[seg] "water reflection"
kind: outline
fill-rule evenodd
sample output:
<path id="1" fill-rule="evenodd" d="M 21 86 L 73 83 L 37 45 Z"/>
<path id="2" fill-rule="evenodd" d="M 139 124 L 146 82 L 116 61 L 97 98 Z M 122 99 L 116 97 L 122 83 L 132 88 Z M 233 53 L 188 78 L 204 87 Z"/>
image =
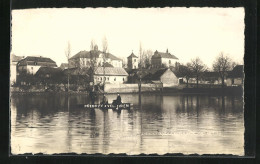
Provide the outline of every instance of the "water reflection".
<path id="1" fill-rule="evenodd" d="M 67 153 L 71 152 L 92 154 L 95 153 L 118 153 L 137 154 L 144 153 L 148 154 L 155 153 L 161 154 L 170 153 L 180 153 L 189 154 L 193 153 L 204 154 L 229 154 L 244 155 L 244 138 L 243 103 L 242 98 L 223 96 L 225 97 L 189 95 L 168 95 L 144 94 L 140 96 L 131 94 L 121 94 L 122 101 L 133 103 L 133 107 L 130 111 L 124 110 L 117 112 L 112 110 L 88 109 L 76 106 L 79 104 L 87 104 L 91 99 L 85 95 L 75 95 L 51 94 L 31 95 L 27 95 L 13 95 L 11 99 L 11 150 L 13 154 L 34 153 Z M 109 103 L 116 98 L 116 95 L 107 95 Z M 98 98 L 95 103 L 99 102 Z"/>

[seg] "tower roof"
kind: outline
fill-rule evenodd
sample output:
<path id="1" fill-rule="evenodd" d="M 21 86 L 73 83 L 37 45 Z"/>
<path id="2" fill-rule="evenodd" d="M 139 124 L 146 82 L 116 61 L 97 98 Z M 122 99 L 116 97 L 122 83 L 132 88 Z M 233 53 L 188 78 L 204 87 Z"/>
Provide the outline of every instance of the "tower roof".
<path id="1" fill-rule="evenodd" d="M 134 55 L 133 51 L 130 56 L 127 57 L 130 58 L 139 58 L 135 55 Z"/>

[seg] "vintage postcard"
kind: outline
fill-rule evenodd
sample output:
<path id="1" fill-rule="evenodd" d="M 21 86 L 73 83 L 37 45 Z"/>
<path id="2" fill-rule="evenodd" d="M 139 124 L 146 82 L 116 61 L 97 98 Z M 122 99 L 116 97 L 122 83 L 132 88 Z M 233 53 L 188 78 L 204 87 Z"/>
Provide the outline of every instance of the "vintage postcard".
<path id="1" fill-rule="evenodd" d="M 163 155 L 180 153 L 185 155 L 196 154 L 203 155 L 226 154 L 240 156 L 245 156 L 244 125 L 244 47 L 245 13 L 244 8 L 240 7 L 234 8 L 195 8 L 174 7 L 156 8 L 113 8 L 44 8 L 12 10 L 11 39 L 12 47 L 10 58 L 10 149 L 11 155 L 36 154 L 41 153 L 49 155 L 62 153 L 91 154 L 124 154 L 128 155 L 151 154 Z"/>

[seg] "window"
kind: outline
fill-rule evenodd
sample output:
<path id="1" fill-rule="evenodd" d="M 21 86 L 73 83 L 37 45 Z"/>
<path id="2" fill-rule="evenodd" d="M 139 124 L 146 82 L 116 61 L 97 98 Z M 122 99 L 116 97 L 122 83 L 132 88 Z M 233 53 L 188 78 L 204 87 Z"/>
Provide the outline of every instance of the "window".
<path id="1" fill-rule="evenodd" d="M 100 78 L 101 80 L 102 82 L 102 77 Z"/>
<path id="2" fill-rule="evenodd" d="M 134 62 L 136 62 L 136 59 L 134 59 Z"/>
<path id="3" fill-rule="evenodd" d="M 106 77 L 104 77 L 105 82 L 106 81 Z"/>
<path id="4" fill-rule="evenodd" d="M 116 81 L 116 78 L 114 78 L 114 81 Z"/>
<path id="5" fill-rule="evenodd" d="M 124 82 L 124 77 L 123 80 Z"/>
<path id="6" fill-rule="evenodd" d="M 107 79 L 109 82 L 109 77 Z"/>
<path id="7" fill-rule="evenodd" d="M 171 60 L 169 60 L 169 64 L 171 64 Z"/>

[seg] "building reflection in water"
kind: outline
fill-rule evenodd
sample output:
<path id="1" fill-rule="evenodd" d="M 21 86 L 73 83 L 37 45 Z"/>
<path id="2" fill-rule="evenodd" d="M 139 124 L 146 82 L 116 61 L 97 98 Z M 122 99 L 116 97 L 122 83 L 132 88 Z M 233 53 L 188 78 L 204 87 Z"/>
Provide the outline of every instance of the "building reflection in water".
<path id="1" fill-rule="evenodd" d="M 40 152 L 49 154 L 56 153 L 69 153 L 69 152 L 94 154 L 95 153 L 123 153 L 134 154 L 147 153 L 145 154 L 156 153 L 160 154 L 169 153 L 180 153 L 188 154 L 192 153 L 205 154 L 231 154 L 244 155 L 244 138 L 243 103 L 242 98 L 225 96 L 187 95 L 167 95 L 143 94 L 140 96 L 132 94 L 121 94 L 122 101 L 133 103 L 133 107 L 130 111 L 124 110 L 118 113 L 110 109 L 106 110 L 94 109 L 90 110 L 75 106 L 78 104 L 85 104 L 90 101 L 89 97 L 85 95 L 42 94 L 40 95 L 14 95 L 11 99 L 11 141 L 12 153 L 16 154 L 31 153 L 38 153 Z M 116 95 L 107 95 L 109 103 L 116 99 Z"/>

